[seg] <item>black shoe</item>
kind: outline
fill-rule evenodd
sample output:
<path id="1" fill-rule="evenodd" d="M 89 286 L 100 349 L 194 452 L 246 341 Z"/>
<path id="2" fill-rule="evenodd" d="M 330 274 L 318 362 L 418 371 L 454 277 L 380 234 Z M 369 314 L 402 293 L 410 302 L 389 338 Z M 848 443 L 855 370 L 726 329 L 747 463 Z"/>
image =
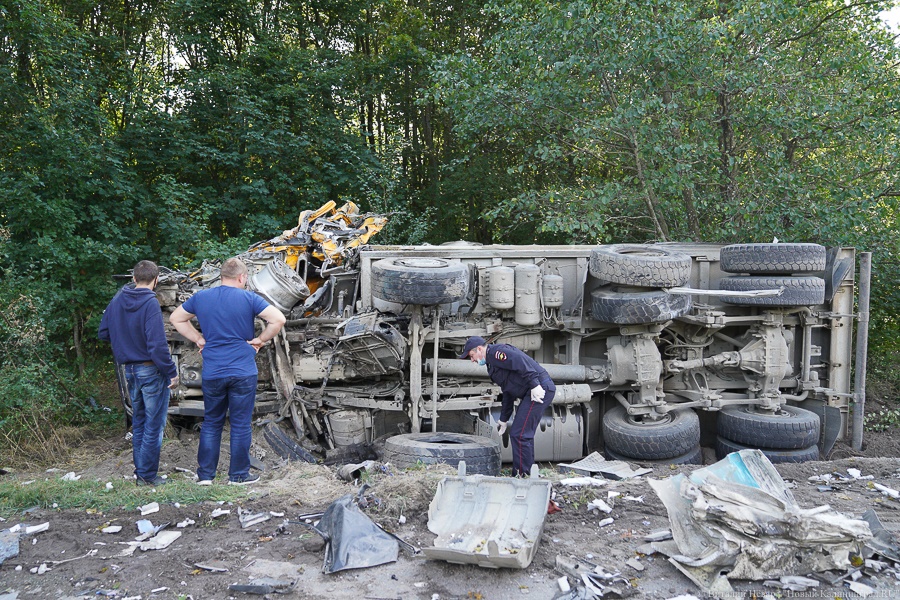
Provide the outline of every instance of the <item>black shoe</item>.
<path id="1" fill-rule="evenodd" d="M 157 476 L 152 480 L 148 480 L 138 477 L 137 476 L 136 483 L 137 486 L 153 486 L 153 487 L 165 485 L 168 483 L 168 480 L 161 477 L 162 476 Z"/>
<path id="2" fill-rule="evenodd" d="M 254 483 L 259 481 L 260 477 L 258 474 L 249 474 L 237 480 L 230 480 L 228 485 L 246 485 Z"/>

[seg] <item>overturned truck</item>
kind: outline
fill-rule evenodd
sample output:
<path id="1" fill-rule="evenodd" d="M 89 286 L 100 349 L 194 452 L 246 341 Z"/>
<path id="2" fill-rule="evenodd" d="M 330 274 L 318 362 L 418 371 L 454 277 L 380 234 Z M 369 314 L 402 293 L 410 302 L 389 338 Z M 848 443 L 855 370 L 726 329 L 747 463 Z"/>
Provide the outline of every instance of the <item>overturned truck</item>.
<path id="1" fill-rule="evenodd" d="M 470 472 L 496 473 L 500 459 L 511 460 L 508 440 L 498 437 L 499 390 L 488 378 L 486 368 L 456 358 L 469 335 L 510 344 L 528 352 L 547 369 L 559 389 L 534 438 L 537 461 L 573 461 L 598 450 L 610 457 L 648 463 L 701 463 L 701 446 L 714 447 L 719 455 L 748 447 L 761 448 L 774 462 L 817 459 L 849 433 L 855 312 L 856 256 L 853 248 L 829 248 L 810 243 L 712 244 L 690 243 L 547 246 L 487 246 L 463 241 L 435 246 L 368 246 L 368 241 L 387 222 L 383 216 L 361 214 L 352 203 L 336 209 L 333 203 L 301 214 L 298 226 L 239 255 L 250 268 L 250 287 L 287 315 L 285 329 L 258 354 L 259 378 L 257 409 L 268 421 L 266 437 L 280 453 L 312 460 L 330 457 L 348 461 L 370 442 L 383 439 L 393 462 L 402 466 L 442 456 L 465 458 Z M 170 401 L 172 414 L 202 416 L 201 357 L 195 346 L 170 329 L 169 340 L 182 382 Z M 171 311 L 194 292 L 218 284 L 218 263 L 205 263 L 196 273 L 165 272 L 157 291 L 164 311 Z M 857 282 L 867 292 L 868 281 Z"/>

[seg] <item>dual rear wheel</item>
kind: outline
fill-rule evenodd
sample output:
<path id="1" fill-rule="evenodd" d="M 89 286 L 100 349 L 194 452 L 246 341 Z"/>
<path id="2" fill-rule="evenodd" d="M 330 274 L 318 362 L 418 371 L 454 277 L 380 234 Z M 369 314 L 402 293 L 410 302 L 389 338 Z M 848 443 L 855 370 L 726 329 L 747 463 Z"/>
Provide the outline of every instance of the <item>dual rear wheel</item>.
<path id="1" fill-rule="evenodd" d="M 742 405 L 725 408 L 718 414 L 716 453 L 718 460 L 732 452 L 750 448 L 759 448 L 773 463 L 802 462 L 819 459 L 818 443 L 820 432 L 820 420 L 815 413 L 795 406 L 785 405 L 774 411 L 760 409 L 754 406 Z M 629 415 L 623 406 L 617 405 L 606 412 L 603 419 L 603 430 L 606 453 L 610 459 L 635 461 L 644 464 L 702 464 L 702 454 L 700 448 L 700 427 L 698 415 L 691 409 L 670 411 L 661 419 L 652 420 L 641 416 Z"/>

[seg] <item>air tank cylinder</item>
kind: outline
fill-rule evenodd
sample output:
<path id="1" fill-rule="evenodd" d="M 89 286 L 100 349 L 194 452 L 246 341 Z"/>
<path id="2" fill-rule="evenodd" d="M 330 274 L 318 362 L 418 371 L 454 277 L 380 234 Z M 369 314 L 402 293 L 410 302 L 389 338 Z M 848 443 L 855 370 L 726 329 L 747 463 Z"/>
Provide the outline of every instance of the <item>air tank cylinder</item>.
<path id="1" fill-rule="evenodd" d="M 489 270 L 489 289 L 488 302 L 492 308 L 504 310 L 512 308 L 515 304 L 515 293 L 514 289 L 515 271 L 510 267 L 496 267 Z"/>
<path id="2" fill-rule="evenodd" d="M 515 322 L 522 326 L 533 326 L 541 323 L 540 293 L 540 267 L 533 264 L 520 264 L 515 267 Z"/>
<path id="3" fill-rule="evenodd" d="M 562 306 L 563 302 L 563 277 L 555 274 L 543 275 L 542 282 L 542 296 L 544 306 L 548 308 L 557 308 Z"/>

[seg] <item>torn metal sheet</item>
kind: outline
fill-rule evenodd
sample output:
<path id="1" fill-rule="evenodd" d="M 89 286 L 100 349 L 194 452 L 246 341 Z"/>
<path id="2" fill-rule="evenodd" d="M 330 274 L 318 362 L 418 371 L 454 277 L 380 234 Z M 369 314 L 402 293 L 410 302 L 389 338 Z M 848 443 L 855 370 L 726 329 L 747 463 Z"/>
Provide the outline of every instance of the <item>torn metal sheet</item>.
<path id="1" fill-rule="evenodd" d="M 861 552 L 864 543 L 872 537 L 869 525 L 863 520 L 849 518 L 825 506 L 809 509 L 801 508 L 776 470 L 760 450 L 743 450 L 732 453 L 713 465 L 695 471 L 687 476 L 679 474 L 664 480 L 651 480 L 650 484 L 665 505 L 668 513 L 676 550 L 669 553 L 670 561 L 712 595 L 722 597 L 725 592 L 717 574 L 725 572 L 729 578 L 763 580 L 850 567 L 850 554 Z"/>
<path id="2" fill-rule="evenodd" d="M 883 525 L 873 509 L 869 509 L 862 515 L 862 519 L 868 523 L 873 536 L 866 544 L 867 548 L 879 555 L 895 562 L 900 563 L 900 547 L 893 534 L 886 529 Z"/>
<path id="3" fill-rule="evenodd" d="M 446 477 L 441 480 L 429 508 L 428 529 L 439 536 L 434 540 L 434 547 L 423 549 L 426 558 L 462 564 L 473 564 L 489 568 L 525 568 L 531 563 L 536 552 L 547 513 L 551 490 L 550 482 L 537 478 L 534 469 L 532 477 L 524 479 L 496 477 L 482 475 Z M 464 469 L 461 462 L 460 471 Z"/>

